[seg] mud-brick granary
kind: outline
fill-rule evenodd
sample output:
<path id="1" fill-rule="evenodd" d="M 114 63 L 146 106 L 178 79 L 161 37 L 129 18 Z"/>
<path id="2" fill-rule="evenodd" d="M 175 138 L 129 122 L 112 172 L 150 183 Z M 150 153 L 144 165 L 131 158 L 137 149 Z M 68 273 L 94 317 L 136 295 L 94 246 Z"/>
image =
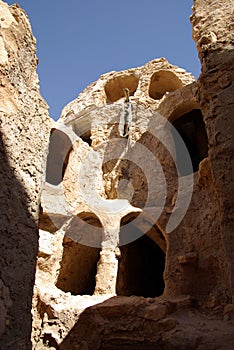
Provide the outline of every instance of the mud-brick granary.
<path id="1" fill-rule="evenodd" d="M 1 35 L 0 40 L 0 128 L 1 137 L 0 302 L 0 349 L 107 349 L 234 349 L 234 311 L 233 162 L 234 147 L 233 142 L 233 2 L 195 0 L 191 20 L 195 40 L 202 68 L 198 81 L 183 69 L 172 65 L 164 58 L 157 58 L 138 68 L 104 74 L 64 108 L 58 121 L 54 122 L 49 116 L 48 107 L 40 94 L 36 69 L 37 63 L 35 42 L 26 13 L 17 5 L 9 6 L 0 0 Z"/>

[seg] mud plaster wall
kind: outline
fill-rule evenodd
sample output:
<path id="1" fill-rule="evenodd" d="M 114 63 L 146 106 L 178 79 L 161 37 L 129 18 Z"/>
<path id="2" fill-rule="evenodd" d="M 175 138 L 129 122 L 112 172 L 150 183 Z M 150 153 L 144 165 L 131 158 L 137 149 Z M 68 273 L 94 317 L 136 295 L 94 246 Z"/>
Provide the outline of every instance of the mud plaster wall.
<path id="1" fill-rule="evenodd" d="M 38 78 L 36 72 L 37 61 L 34 37 L 32 35 L 29 21 L 25 13 L 16 5 L 9 7 L 0 0 L 1 35 L 0 40 L 0 150 L 1 164 L 0 168 L 1 178 L 0 192 L 1 202 L 1 221 L 0 232 L 1 238 L 0 249 L 1 253 L 0 264 L 0 349 L 31 349 L 30 336 L 32 319 L 31 312 L 32 296 L 34 283 L 38 244 L 38 219 L 41 185 L 44 178 L 46 154 L 51 123 L 48 113 L 48 107 L 40 95 Z"/>

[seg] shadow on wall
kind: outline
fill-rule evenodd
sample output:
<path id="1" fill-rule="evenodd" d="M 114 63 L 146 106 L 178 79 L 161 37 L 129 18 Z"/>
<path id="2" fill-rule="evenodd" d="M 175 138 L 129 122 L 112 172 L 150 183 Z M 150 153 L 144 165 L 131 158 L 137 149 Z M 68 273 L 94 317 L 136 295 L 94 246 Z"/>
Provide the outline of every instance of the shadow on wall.
<path id="1" fill-rule="evenodd" d="M 60 350 L 80 349 L 127 350 L 154 350 L 165 349 L 160 339 L 157 339 L 157 332 L 158 328 L 151 328 L 155 326 L 156 322 L 143 317 L 144 313 L 143 308 L 142 298 L 136 297 L 119 297 L 117 296 L 85 309 L 74 326 L 63 341 L 59 346 Z M 152 337 L 153 332 L 156 336 Z M 143 342 L 141 338 L 145 338 Z"/>
<path id="2" fill-rule="evenodd" d="M 31 200 L 26 193 L 25 189 L 19 181 L 10 165 L 6 149 L 0 132 L 0 175 L 1 181 L 0 185 L 1 209 L 0 234 L 1 235 L 0 250 L 0 305 L 1 309 L 0 314 L 0 349 L 27 349 L 31 348 L 31 343 L 30 339 L 31 335 L 32 318 L 31 314 L 32 298 L 35 274 L 38 245 L 38 226 L 28 209 L 28 206 Z"/>

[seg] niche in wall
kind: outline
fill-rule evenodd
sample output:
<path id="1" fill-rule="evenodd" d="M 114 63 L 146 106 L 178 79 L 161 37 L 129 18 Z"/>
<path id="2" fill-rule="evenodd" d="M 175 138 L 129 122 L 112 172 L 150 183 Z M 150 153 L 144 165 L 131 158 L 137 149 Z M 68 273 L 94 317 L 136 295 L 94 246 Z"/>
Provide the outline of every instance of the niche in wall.
<path id="1" fill-rule="evenodd" d="M 151 78 L 149 88 L 149 95 L 152 99 L 159 100 L 163 97 L 166 92 L 171 92 L 181 88 L 183 85 L 181 81 L 173 72 L 164 70 L 161 70 L 154 73 Z"/>
<path id="2" fill-rule="evenodd" d="M 63 242 L 63 255 L 60 264 L 60 269 L 56 284 L 57 287 L 65 292 L 69 292 L 74 295 L 93 295 L 95 289 L 96 281 L 97 266 L 100 256 L 100 248 L 80 244 L 78 240 L 72 239 L 76 235 L 65 236 Z M 81 213 L 79 218 L 90 225 L 90 231 L 92 227 L 102 227 L 98 218 L 92 213 Z M 87 229 L 87 225 L 82 228 L 81 220 L 77 221 L 80 225 L 73 228 L 78 231 Z"/>
<path id="3" fill-rule="evenodd" d="M 105 86 L 106 100 L 107 103 L 112 103 L 117 101 L 121 98 L 124 97 L 124 93 L 123 88 L 128 88 L 130 92 L 130 96 L 133 96 L 136 90 L 137 90 L 139 79 L 133 74 L 129 75 L 124 75 L 117 77 L 114 78 L 108 81 Z"/>

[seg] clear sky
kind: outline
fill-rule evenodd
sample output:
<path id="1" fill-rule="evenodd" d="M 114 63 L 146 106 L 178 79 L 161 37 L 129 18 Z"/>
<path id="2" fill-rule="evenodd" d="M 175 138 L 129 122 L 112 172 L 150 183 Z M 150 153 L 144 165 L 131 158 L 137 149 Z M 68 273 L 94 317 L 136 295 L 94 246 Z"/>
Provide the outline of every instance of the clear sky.
<path id="1" fill-rule="evenodd" d="M 114 70 L 121 70 L 144 65 L 147 61 L 160 57 L 166 57 L 170 63 L 180 66 L 198 77 L 200 72 L 200 66 L 195 45 L 192 39 L 192 31 L 189 19 L 193 0 L 120 0 L 116 1 L 108 0 L 19 0 L 13 1 L 7 0 L 8 4 L 18 3 L 27 13 L 30 19 L 34 35 L 37 40 L 37 55 L 39 59 L 38 72 L 40 80 L 41 92 L 50 107 L 50 116 L 56 120 L 59 116 L 63 107 L 72 100 L 90 83 L 98 79 L 101 74 Z"/>

